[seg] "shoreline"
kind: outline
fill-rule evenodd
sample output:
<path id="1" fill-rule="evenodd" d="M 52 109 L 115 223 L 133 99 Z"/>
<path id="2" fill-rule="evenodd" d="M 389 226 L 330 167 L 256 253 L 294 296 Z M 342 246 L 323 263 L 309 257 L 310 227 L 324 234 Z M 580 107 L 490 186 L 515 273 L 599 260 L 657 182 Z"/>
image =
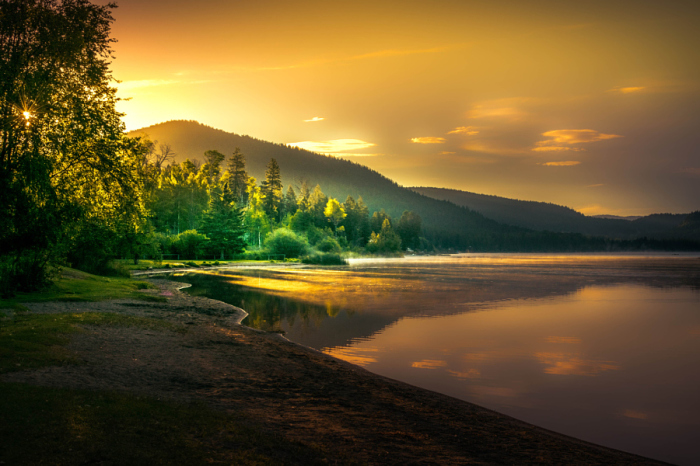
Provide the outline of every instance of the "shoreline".
<path id="1" fill-rule="evenodd" d="M 330 461 L 359 462 L 370 464 L 493 464 L 497 463 L 602 464 L 661 464 L 665 463 L 590 443 L 541 428 L 479 406 L 374 374 L 360 367 L 290 341 L 278 334 L 252 329 L 239 324 L 247 313 L 240 308 L 212 299 L 190 296 L 181 291 L 187 285 L 152 278 L 158 289 L 150 292 L 167 298 L 167 303 L 151 303 L 129 300 L 82 303 L 28 303 L 31 312 L 114 312 L 163 319 L 186 328 L 187 333 L 157 332 L 128 328 L 90 327 L 87 332 L 75 335 L 68 348 L 87 364 L 72 366 L 56 366 L 7 374 L 0 379 L 6 382 L 24 382 L 43 386 L 122 391 L 178 401 L 202 401 L 217 410 L 233 414 L 242 414 L 271 435 L 308 445 L 322 447 Z"/>

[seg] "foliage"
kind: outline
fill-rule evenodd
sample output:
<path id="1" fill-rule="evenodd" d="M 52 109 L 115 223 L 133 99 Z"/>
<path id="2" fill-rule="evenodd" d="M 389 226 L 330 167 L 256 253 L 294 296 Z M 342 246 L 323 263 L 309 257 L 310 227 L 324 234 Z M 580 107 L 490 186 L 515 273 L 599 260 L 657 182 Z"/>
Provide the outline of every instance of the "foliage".
<path id="1" fill-rule="evenodd" d="M 206 235 L 199 233 L 195 230 L 188 230 L 176 236 L 176 238 L 172 244 L 173 249 L 179 254 L 181 259 L 196 259 L 198 256 L 203 254 L 209 240 Z"/>
<path id="2" fill-rule="evenodd" d="M 315 244 L 315 248 L 322 252 L 326 252 L 326 253 L 330 252 L 339 253 L 342 249 L 340 245 L 336 239 L 331 237 L 327 236 Z"/>
<path id="3" fill-rule="evenodd" d="M 281 218 L 281 209 L 283 197 L 282 192 L 282 182 L 279 165 L 273 157 L 268 164 L 264 180 L 261 186 L 261 192 L 263 200 L 263 208 L 269 219 L 278 223 Z"/>
<path id="4" fill-rule="evenodd" d="M 329 198 L 323 213 L 334 226 L 334 232 L 337 232 L 339 223 L 344 219 L 347 215 L 343 207 L 337 200 L 333 198 Z"/>
<path id="5" fill-rule="evenodd" d="M 394 231 L 388 218 L 385 219 L 379 234 L 372 232 L 371 237 L 367 245 L 367 250 L 374 253 L 390 253 L 398 251 L 401 249 L 401 239 Z"/>
<path id="6" fill-rule="evenodd" d="M 283 254 L 287 258 L 295 258 L 304 254 L 308 248 L 308 243 L 306 239 L 301 236 L 299 236 L 293 231 L 285 228 L 281 228 L 274 231 L 265 238 L 265 246 L 271 254 Z"/>
<path id="7" fill-rule="evenodd" d="M 119 115 L 115 110 L 116 92 L 108 66 L 111 55 L 110 43 L 111 5 L 99 6 L 83 0 L 7 0 L 2 3 L 0 21 L 0 116 L 0 255 L 3 295 L 19 290 L 30 290 L 45 285 L 50 264 L 61 262 L 66 252 L 76 248 L 73 241 L 80 232 L 95 225 L 114 231 L 140 231 L 143 211 L 143 155 L 147 149 L 140 141 L 125 137 Z M 107 250 L 115 246 L 113 240 L 104 244 Z"/>
<path id="8" fill-rule="evenodd" d="M 339 254 L 335 253 L 318 253 L 312 254 L 302 257 L 302 262 L 306 264 L 325 265 L 347 265 L 347 261 L 340 256 Z"/>
<path id="9" fill-rule="evenodd" d="M 209 239 L 208 250 L 215 254 L 219 254 L 221 259 L 224 259 L 226 255 L 231 255 L 239 253 L 243 251 L 245 243 L 243 239 L 243 230 L 242 221 L 243 213 L 233 203 L 227 203 L 219 186 L 215 186 L 210 191 L 210 195 L 209 207 L 204 215 L 202 230 Z"/>
<path id="10" fill-rule="evenodd" d="M 422 220 L 419 215 L 411 211 L 404 211 L 396 227 L 396 231 L 401 239 L 401 243 L 404 249 L 407 248 L 416 249 L 420 247 L 420 238 L 422 230 Z"/>

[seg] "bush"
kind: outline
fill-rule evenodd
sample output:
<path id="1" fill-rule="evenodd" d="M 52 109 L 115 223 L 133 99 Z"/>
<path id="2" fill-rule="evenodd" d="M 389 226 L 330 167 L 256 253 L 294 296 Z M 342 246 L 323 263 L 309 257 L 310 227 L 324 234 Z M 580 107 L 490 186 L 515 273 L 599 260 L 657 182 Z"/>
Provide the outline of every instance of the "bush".
<path id="1" fill-rule="evenodd" d="M 341 247 L 336 239 L 330 237 L 326 237 L 318 242 L 315 246 L 318 250 L 326 253 L 331 252 L 339 253 L 341 251 Z"/>
<path id="2" fill-rule="evenodd" d="M 285 258 L 295 258 L 305 253 L 308 248 L 308 244 L 307 240 L 288 229 L 284 228 L 280 228 L 269 234 L 265 240 L 265 245 L 270 254 L 281 254 L 285 256 Z"/>
<path id="3" fill-rule="evenodd" d="M 347 265 L 347 261 L 338 254 L 332 253 L 319 253 L 310 255 L 302 257 L 302 262 L 306 264 L 327 265 Z"/>
<path id="4" fill-rule="evenodd" d="M 181 259 L 196 259 L 197 255 L 202 254 L 209 239 L 204 235 L 194 230 L 187 230 L 187 231 L 180 233 L 173 242 L 173 248 L 181 257 Z"/>

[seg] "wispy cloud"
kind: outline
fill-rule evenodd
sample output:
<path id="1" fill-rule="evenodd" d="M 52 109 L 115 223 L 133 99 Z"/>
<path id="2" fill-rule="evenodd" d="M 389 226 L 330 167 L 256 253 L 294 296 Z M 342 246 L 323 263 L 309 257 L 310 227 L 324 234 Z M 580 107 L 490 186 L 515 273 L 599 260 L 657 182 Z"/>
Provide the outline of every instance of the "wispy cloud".
<path id="1" fill-rule="evenodd" d="M 119 90 L 130 90 L 139 88 L 150 87 L 165 86 L 169 85 L 178 84 L 182 82 L 179 80 L 155 79 L 149 79 L 145 80 L 134 80 L 121 82 L 117 86 Z"/>
<path id="2" fill-rule="evenodd" d="M 599 184 L 588 185 L 585 187 L 589 188 L 592 188 L 604 186 L 605 185 L 601 183 Z"/>
<path id="3" fill-rule="evenodd" d="M 474 135 L 479 134 L 479 130 L 475 129 L 477 128 L 473 126 L 461 126 L 463 127 L 458 127 L 453 130 L 448 132 L 447 134 L 457 134 Z"/>
<path id="4" fill-rule="evenodd" d="M 481 374 L 479 370 L 472 368 L 465 372 L 456 371 L 452 370 L 446 370 L 449 374 L 459 379 L 469 379 L 480 378 Z"/>
<path id="5" fill-rule="evenodd" d="M 544 166 L 565 167 L 578 165 L 582 162 L 578 161 L 554 161 L 552 162 L 541 163 Z"/>
<path id="6" fill-rule="evenodd" d="M 572 151 L 576 152 L 580 151 L 584 151 L 585 149 L 577 147 L 554 146 L 542 146 L 538 147 L 532 148 L 532 151 L 541 152 L 551 152 L 568 151 Z"/>
<path id="7" fill-rule="evenodd" d="M 417 137 L 411 139 L 412 144 L 413 143 L 422 144 L 441 144 L 446 142 L 446 139 L 441 137 Z"/>
<path id="8" fill-rule="evenodd" d="M 442 151 L 437 155 L 451 155 L 456 154 L 456 152 L 446 151 Z"/>
<path id="9" fill-rule="evenodd" d="M 379 154 L 346 153 L 346 151 L 359 151 L 371 147 L 376 146 L 376 144 L 356 139 L 335 139 L 337 140 L 319 141 L 304 141 L 291 143 L 287 144 L 288 146 L 297 147 L 314 152 L 333 155 L 350 156 L 361 156 L 382 155 Z"/>
<path id="10" fill-rule="evenodd" d="M 585 144 L 622 137 L 621 135 L 603 133 L 590 129 L 565 129 L 563 130 L 555 130 L 542 133 L 547 139 L 536 142 L 536 146 L 532 150 L 538 152 L 563 151 L 580 151 L 584 149 L 576 147 L 571 147 L 572 145 Z"/>
<path id="11" fill-rule="evenodd" d="M 302 120 L 305 122 L 316 122 L 325 120 L 325 118 L 323 117 L 314 117 L 310 119 Z"/>
<path id="12" fill-rule="evenodd" d="M 463 49 L 471 44 L 466 43 L 457 43 L 434 47 L 419 49 L 391 49 L 379 50 L 362 54 L 348 56 L 306 60 L 301 62 L 282 65 L 256 66 L 236 66 L 228 69 L 236 71 L 273 71 L 303 68 L 339 63 L 372 59 L 397 57 L 415 55 L 440 53 L 452 50 Z"/>
<path id="13" fill-rule="evenodd" d="M 696 176 L 700 176 L 700 167 L 689 167 L 684 169 L 681 172 Z"/>
<path id="14" fill-rule="evenodd" d="M 521 107 L 534 103 L 534 99 L 523 97 L 510 98 L 498 99 L 475 103 L 467 113 L 467 117 L 473 119 L 498 118 L 518 119 L 530 114 Z"/>
<path id="15" fill-rule="evenodd" d="M 138 80 L 124 81 L 115 85 L 119 91 L 125 91 L 143 88 L 157 87 L 175 85 L 191 85 L 204 84 L 214 82 L 210 79 L 194 80 L 161 79 L 148 79 L 144 80 Z"/>
<path id="16" fill-rule="evenodd" d="M 624 94 L 635 93 L 642 91 L 643 91 L 648 88 L 642 86 L 639 86 L 635 87 L 617 87 L 609 90 L 606 92 L 616 93 L 620 93 Z"/>

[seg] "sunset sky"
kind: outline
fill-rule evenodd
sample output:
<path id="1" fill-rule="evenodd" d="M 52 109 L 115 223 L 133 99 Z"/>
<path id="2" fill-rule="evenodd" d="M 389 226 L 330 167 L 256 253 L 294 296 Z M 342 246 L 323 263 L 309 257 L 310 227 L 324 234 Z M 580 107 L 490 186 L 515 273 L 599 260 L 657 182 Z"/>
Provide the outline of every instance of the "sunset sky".
<path id="1" fill-rule="evenodd" d="M 129 131 L 173 119 L 195 120 L 220 129 L 343 157 L 368 165 L 405 186 L 434 186 L 566 205 L 587 214 L 641 215 L 656 212 L 687 212 L 700 209 L 700 10 L 696 2 L 624 1 L 614 2 L 502 1 L 318 1 L 120 0 L 114 15 L 115 59 L 112 66 L 123 102 L 118 105 Z"/>

